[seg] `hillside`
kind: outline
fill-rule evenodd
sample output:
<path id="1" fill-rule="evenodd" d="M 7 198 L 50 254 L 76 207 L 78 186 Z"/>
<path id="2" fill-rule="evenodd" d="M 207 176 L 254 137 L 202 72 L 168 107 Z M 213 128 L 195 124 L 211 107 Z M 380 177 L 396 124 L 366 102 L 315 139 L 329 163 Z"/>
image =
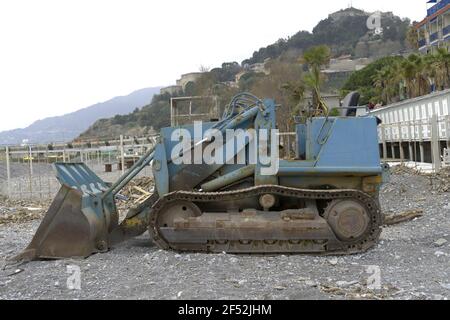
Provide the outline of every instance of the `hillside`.
<path id="1" fill-rule="evenodd" d="M 154 94 L 158 93 L 161 88 L 147 88 L 136 91 L 126 96 L 116 97 L 110 100 L 81 109 L 75 112 L 60 116 L 47 118 L 37 121 L 25 128 L 0 132 L 0 144 L 18 144 L 27 139 L 29 143 L 37 143 L 60 142 L 70 141 L 87 129 L 95 122 L 100 119 L 118 115 L 127 114 L 140 107 L 149 104 Z"/>
<path id="2" fill-rule="evenodd" d="M 314 46 L 326 44 L 331 47 L 334 56 L 347 55 L 351 55 L 355 58 L 366 57 L 379 57 L 384 56 L 398 52 L 407 48 L 406 39 L 407 30 L 410 24 L 410 20 L 398 17 L 389 12 L 381 14 L 381 24 L 383 28 L 383 35 L 378 35 L 367 28 L 367 20 L 371 14 L 355 8 L 349 8 L 331 14 L 325 19 L 319 22 L 312 32 L 305 31 L 301 31 L 287 39 L 281 39 L 274 43 L 255 52 L 251 58 L 243 61 L 243 64 L 251 64 L 262 62 L 268 58 L 272 59 L 277 57 L 282 56 L 288 59 L 298 57 L 304 50 Z"/>
<path id="3" fill-rule="evenodd" d="M 252 57 L 244 61 L 240 64 L 236 62 L 223 63 L 221 67 L 206 72 L 197 80 L 186 85 L 183 92 L 178 92 L 177 95 L 193 96 L 198 95 L 217 95 L 220 99 L 222 108 L 234 94 L 240 91 L 249 91 L 259 96 L 275 98 L 286 110 L 280 110 L 280 114 L 289 114 L 298 102 L 293 104 L 291 97 L 282 87 L 294 86 L 298 83 L 303 71 L 298 61 L 303 52 L 311 47 L 324 44 L 330 47 L 333 59 L 350 54 L 354 58 L 373 58 L 400 53 L 407 48 L 406 34 L 410 24 L 409 19 L 402 19 L 390 13 L 381 13 L 382 34 L 378 34 L 367 28 L 367 21 L 370 14 L 354 8 L 350 8 L 330 14 L 326 19 L 319 22 L 312 32 L 302 31 L 287 39 L 282 39 L 275 43 L 255 52 Z M 156 95 L 150 104 L 130 114 L 98 121 L 79 137 L 79 140 L 99 140 L 117 136 L 121 134 L 132 136 L 146 135 L 165 126 L 169 126 L 170 108 L 170 94 Z M 324 91 L 338 93 L 348 78 L 351 72 L 342 72 L 328 75 L 323 87 Z"/>

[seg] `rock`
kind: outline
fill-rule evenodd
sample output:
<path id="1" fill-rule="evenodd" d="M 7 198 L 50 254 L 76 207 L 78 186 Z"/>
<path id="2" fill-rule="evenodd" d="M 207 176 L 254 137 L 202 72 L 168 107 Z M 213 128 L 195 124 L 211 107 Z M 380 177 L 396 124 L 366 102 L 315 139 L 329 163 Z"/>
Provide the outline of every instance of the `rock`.
<path id="1" fill-rule="evenodd" d="M 281 291 L 281 290 L 285 290 L 287 288 L 283 286 L 275 286 L 274 289 Z"/>
<path id="2" fill-rule="evenodd" d="M 433 254 L 438 257 L 442 256 L 446 256 L 446 253 L 445 253 L 441 251 L 437 251 Z"/>
<path id="3" fill-rule="evenodd" d="M 435 243 L 434 241 L 435 246 L 440 247 L 444 245 L 448 242 L 446 239 L 440 238 L 442 239 L 438 239 Z"/>
<path id="4" fill-rule="evenodd" d="M 336 284 L 338 287 L 343 288 L 347 288 L 354 285 L 359 283 L 359 281 L 355 281 L 357 280 L 353 281 L 337 281 Z"/>
<path id="5" fill-rule="evenodd" d="M 332 265 L 333 265 L 333 266 L 338 264 L 338 258 L 333 258 L 327 261 Z"/>
<path id="6" fill-rule="evenodd" d="M 302 282 L 310 280 L 308 279 L 310 278 L 302 277 L 298 277 L 297 280 L 298 282 Z"/>
<path id="7" fill-rule="evenodd" d="M 12 273 L 7 276 L 11 276 L 16 275 L 24 271 L 24 269 L 17 269 Z"/>
<path id="8" fill-rule="evenodd" d="M 441 287 L 445 289 L 450 290 L 450 283 L 440 283 Z"/>
<path id="9" fill-rule="evenodd" d="M 238 285 L 242 285 L 248 281 L 244 279 L 243 280 L 239 280 L 238 283 Z"/>
<path id="10" fill-rule="evenodd" d="M 305 284 L 310 287 L 316 287 L 319 285 L 314 281 L 310 280 L 306 280 L 308 281 L 305 281 Z"/>
<path id="11" fill-rule="evenodd" d="M 230 263 L 235 264 L 238 262 L 238 259 L 234 257 L 233 257 L 231 258 L 230 259 Z"/>

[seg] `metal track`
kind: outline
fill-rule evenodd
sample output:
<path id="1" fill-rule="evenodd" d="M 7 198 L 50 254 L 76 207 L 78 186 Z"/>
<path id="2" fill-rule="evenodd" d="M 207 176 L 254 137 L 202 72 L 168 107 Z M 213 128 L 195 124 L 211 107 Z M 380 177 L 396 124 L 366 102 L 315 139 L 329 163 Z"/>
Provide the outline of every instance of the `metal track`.
<path id="1" fill-rule="evenodd" d="M 205 192 L 176 191 L 166 195 L 160 199 L 153 205 L 149 223 L 149 232 L 153 240 L 160 248 L 165 249 L 196 251 L 221 252 L 243 252 L 252 253 L 252 249 L 242 250 L 242 243 L 230 243 L 225 247 L 221 245 L 216 245 L 213 238 L 207 246 L 188 245 L 188 249 L 181 249 L 173 244 L 168 242 L 161 233 L 157 224 L 158 216 L 164 207 L 171 202 L 180 200 L 201 203 L 240 200 L 252 197 L 257 197 L 266 194 L 270 194 L 307 200 L 338 200 L 343 199 L 350 200 L 356 200 L 364 206 L 369 214 L 371 223 L 370 227 L 364 236 L 354 243 L 337 241 L 337 245 L 324 246 L 325 250 L 321 252 L 311 251 L 320 254 L 351 254 L 363 252 L 375 245 L 380 235 L 383 218 L 377 201 L 369 195 L 357 190 L 308 190 L 277 186 L 258 186 L 235 191 L 205 193 Z M 283 244 L 277 243 L 276 246 L 269 246 L 265 245 L 263 251 L 258 250 L 253 253 L 288 253 L 292 252 L 305 253 L 310 252 L 304 249 L 304 244 L 299 244 L 299 246 L 303 246 L 303 250 L 296 246 L 288 243 Z M 252 246 L 251 242 L 246 246 Z"/>

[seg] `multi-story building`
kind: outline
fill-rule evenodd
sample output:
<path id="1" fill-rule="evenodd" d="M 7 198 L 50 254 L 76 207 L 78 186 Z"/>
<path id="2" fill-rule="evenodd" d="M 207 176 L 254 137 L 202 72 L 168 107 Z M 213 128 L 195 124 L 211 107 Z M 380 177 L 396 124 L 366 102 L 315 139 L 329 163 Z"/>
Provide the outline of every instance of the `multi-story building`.
<path id="1" fill-rule="evenodd" d="M 425 19 L 415 25 L 419 39 L 419 52 L 424 53 L 433 52 L 434 49 L 438 47 L 446 47 L 450 52 L 450 0 L 433 0 L 426 2 L 431 4 L 431 6 L 427 11 L 427 15 Z"/>

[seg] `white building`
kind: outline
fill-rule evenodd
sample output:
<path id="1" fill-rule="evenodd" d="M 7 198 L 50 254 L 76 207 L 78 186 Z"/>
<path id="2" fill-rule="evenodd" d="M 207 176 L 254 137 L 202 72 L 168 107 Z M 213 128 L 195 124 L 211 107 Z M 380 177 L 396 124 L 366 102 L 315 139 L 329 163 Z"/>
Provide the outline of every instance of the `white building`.
<path id="1" fill-rule="evenodd" d="M 383 158 L 399 159 L 404 160 L 408 159 L 423 162 L 431 162 L 436 163 L 442 156 L 445 148 L 450 147 L 450 89 L 447 90 L 435 92 L 428 95 L 403 101 L 393 104 L 371 111 L 371 114 L 375 115 L 381 119 L 382 123 L 379 127 L 379 140 L 382 147 Z"/>

